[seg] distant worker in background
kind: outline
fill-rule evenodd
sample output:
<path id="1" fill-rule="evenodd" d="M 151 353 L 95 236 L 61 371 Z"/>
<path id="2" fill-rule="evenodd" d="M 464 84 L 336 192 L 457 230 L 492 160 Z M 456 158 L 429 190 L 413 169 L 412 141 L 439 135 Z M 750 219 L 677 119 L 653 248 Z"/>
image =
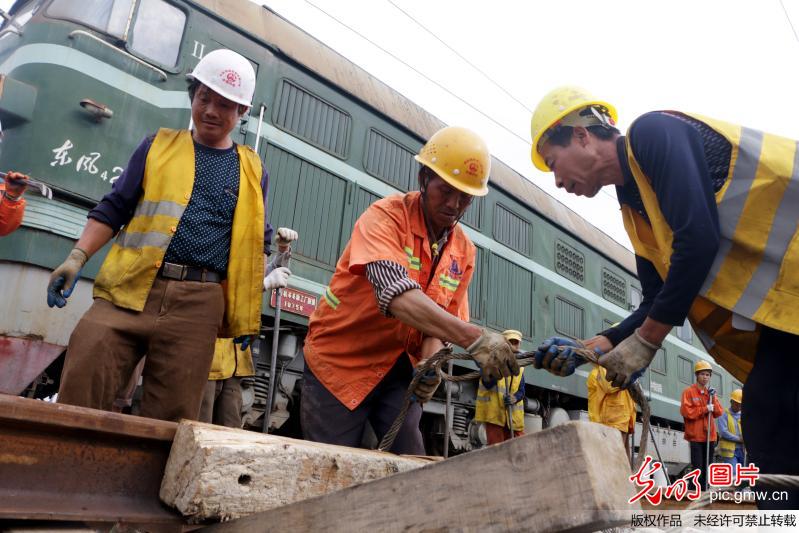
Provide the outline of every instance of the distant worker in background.
<path id="1" fill-rule="evenodd" d="M 214 354 L 200 409 L 199 421 L 234 428 L 242 428 L 242 407 L 241 378 L 255 375 L 252 352 L 249 346 L 244 349 L 238 349 L 232 339 L 216 339 Z"/>
<path id="2" fill-rule="evenodd" d="M 9 171 L 4 181 L 0 181 L 0 236 L 5 236 L 16 230 L 21 224 L 24 214 L 26 202 L 23 196 L 27 186 L 25 182 L 28 180 L 28 176 L 14 171 Z"/>
<path id="3" fill-rule="evenodd" d="M 311 317 L 305 345 L 305 367 L 303 380 L 301 421 L 305 437 L 313 441 L 359 447 L 368 421 L 380 441 L 399 413 L 416 364 L 442 349 L 447 341 L 465 348 L 481 367 L 484 376 L 496 379 L 517 374 L 519 367 L 512 349 L 503 336 L 470 323 L 467 290 L 473 274 L 476 249 L 458 222 L 475 197 L 487 195 L 491 160 L 487 147 L 478 135 L 462 127 L 445 127 L 434 134 L 415 157 L 421 165 L 418 176 L 420 190 L 375 201 L 358 219 L 322 300 Z M 390 451 L 406 454 L 425 454 L 419 423 L 422 412 L 421 404 L 431 399 L 440 381 L 439 375 L 422 379 L 414 392 L 417 400 L 410 407 Z"/>
<path id="4" fill-rule="evenodd" d="M 602 365 L 608 368 L 607 377 L 616 386 L 626 386 L 642 374 L 673 327 L 684 324 L 686 316 L 715 361 L 746 385 L 747 403 L 743 407 L 743 429 L 749 457 L 764 473 L 799 475 L 799 432 L 795 430 L 799 416 L 799 357 L 785 346 L 799 346 L 799 142 L 694 114 L 672 111 L 648 112 L 635 120 L 624 137 L 617 128 L 616 108 L 577 87 L 560 87 L 545 95 L 534 112 L 531 123 L 533 164 L 540 170 L 554 172 L 555 184 L 573 194 L 594 198 L 604 185 L 615 185 L 626 230 L 633 245 L 644 298 L 640 306 L 618 326 L 601 333 Z M 787 501 L 758 500 L 759 509 L 799 509 L 799 489 L 791 489 Z M 541 361 L 546 369 L 553 363 L 559 376 L 581 362 L 574 353 Z M 570 344 L 568 338 L 551 342 L 551 346 Z"/>
<path id="5" fill-rule="evenodd" d="M 590 421 L 599 423 L 619 430 L 628 458 L 630 455 L 630 435 L 634 429 L 636 421 L 636 411 L 635 404 L 628 390 L 613 386 L 606 378 L 606 369 L 598 365 L 594 365 L 586 381 L 588 393 L 588 412 Z"/>
<path id="6" fill-rule="evenodd" d="M 713 388 L 708 387 L 712 374 L 712 367 L 707 361 L 698 361 L 694 367 L 696 382 L 683 390 L 681 399 L 680 412 L 684 419 L 684 439 L 689 442 L 691 463 L 692 468 L 700 470 L 700 483 L 703 489 L 707 489 L 707 475 L 706 466 L 708 462 L 712 463 L 717 435 L 715 422 L 709 421 L 710 413 L 714 419 L 722 416 L 723 410 Z"/>
<path id="7" fill-rule="evenodd" d="M 745 465 L 745 453 L 741 425 L 742 389 L 735 389 L 730 396 L 730 408 L 726 409 L 723 415 L 717 419 L 717 424 L 719 436 L 718 454 L 724 462 L 731 464 L 734 469 L 736 464 Z"/>
<path id="8" fill-rule="evenodd" d="M 197 419 L 218 336 L 246 341 L 260 331 L 262 290 L 286 286 L 290 271 L 273 263 L 265 265 L 273 231 L 265 217 L 268 177 L 257 154 L 247 146 L 233 144 L 230 134 L 249 110 L 255 87 L 255 72 L 247 59 L 231 50 L 215 50 L 202 57 L 191 74 L 189 89 L 193 130 L 162 129 L 139 144 L 125 170 L 111 190 L 89 214 L 83 233 L 65 262 L 53 271 L 47 289 L 48 306 L 64 307 L 87 260 L 115 235 L 119 233 L 94 282 L 94 302 L 71 334 L 60 385 L 59 402 L 110 411 L 115 397 L 146 352 L 140 415 L 169 420 Z M 297 234 L 283 228 L 278 231 L 278 243 Z"/>
<path id="9" fill-rule="evenodd" d="M 524 435 L 524 406 L 525 390 L 524 369 L 520 368 L 517 374 L 497 380 L 483 375 L 479 380 L 474 421 L 484 423 L 488 445 L 492 445 L 509 439 L 513 436 L 519 436 Z M 506 330 L 502 334 L 507 340 L 515 353 L 519 354 L 522 332 L 515 330 Z M 507 421 L 509 409 L 511 413 L 511 422 Z M 513 435 L 509 432 L 512 424 Z"/>

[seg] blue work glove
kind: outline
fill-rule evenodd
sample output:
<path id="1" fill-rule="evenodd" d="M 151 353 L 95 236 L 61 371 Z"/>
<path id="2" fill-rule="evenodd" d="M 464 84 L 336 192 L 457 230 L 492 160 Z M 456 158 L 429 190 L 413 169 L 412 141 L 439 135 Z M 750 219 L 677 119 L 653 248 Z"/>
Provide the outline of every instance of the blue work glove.
<path id="1" fill-rule="evenodd" d="M 711 397 L 716 395 L 716 391 L 715 388 L 711 387 L 708 390 L 709 394 Z"/>
<path id="2" fill-rule="evenodd" d="M 422 404 L 430 400 L 437 389 L 441 382 L 441 378 L 435 370 L 431 368 L 425 372 L 413 390 L 411 397 L 411 401 L 416 401 Z M 414 377 L 417 373 L 416 368 L 414 370 Z"/>
<path id="3" fill-rule="evenodd" d="M 70 297 L 78 280 L 80 279 L 80 273 L 82 268 L 88 260 L 88 255 L 82 250 L 76 247 L 72 249 L 66 260 L 53 271 L 50 277 L 47 288 L 47 303 L 50 308 L 55 307 L 62 308 L 67 304 L 66 299 Z"/>
<path id="4" fill-rule="evenodd" d="M 240 344 L 240 350 L 245 352 L 250 345 L 251 345 L 255 337 L 254 335 L 243 335 L 234 338 L 234 347 L 236 344 Z"/>
<path id="5" fill-rule="evenodd" d="M 572 339 L 557 337 L 553 337 L 543 342 L 537 349 L 534 354 L 533 366 L 538 369 L 543 368 L 547 370 L 555 375 L 563 377 L 573 374 L 577 366 L 586 362 L 581 356 L 574 353 L 573 348 L 581 348 L 582 346 Z M 561 346 L 565 346 L 570 347 L 561 351 L 557 348 Z"/>
<path id="6" fill-rule="evenodd" d="M 510 407 L 514 405 L 514 399 L 510 396 L 511 395 L 506 393 L 503 398 L 503 400 L 505 407 Z"/>

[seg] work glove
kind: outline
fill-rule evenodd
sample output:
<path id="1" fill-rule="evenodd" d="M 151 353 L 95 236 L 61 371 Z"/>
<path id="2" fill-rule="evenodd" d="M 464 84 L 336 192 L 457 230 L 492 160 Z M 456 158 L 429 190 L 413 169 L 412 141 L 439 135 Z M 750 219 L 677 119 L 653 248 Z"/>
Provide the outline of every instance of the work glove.
<path id="1" fill-rule="evenodd" d="M 5 179 L 6 185 L 5 189 L 7 197 L 12 200 L 16 200 L 23 195 L 27 187 L 27 181 L 29 178 L 27 175 L 13 171 L 9 171 L 6 175 Z"/>
<path id="2" fill-rule="evenodd" d="M 276 243 L 280 251 L 283 251 L 289 247 L 293 241 L 295 241 L 299 238 L 298 232 L 290 228 L 281 227 L 277 230 L 276 239 Z"/>
<path id="3" fill-rule="evenodd" d="M 503 401 L 506 408 L 508 407 L 512 407 L 514 404 L 514 399 L 510 396 L 511 395 L 506 393 L 503 397 Z"/>
<path id="4" fill-rule="evenodd" d="M 519 368 L 515 355 L 510 345 L 503 335 L 484 329 L 482 334 L 473 344 L 466 348 L 467 351 L 480 368 L 482 375 L 497 379 L 518 374 Z"/>
<path id="5" fill-rule="evenodd" d="M 62 308 L 67 304 L 66 300 L 71 294 L 80 276 L 80 272 L 82 268 L 88 260 L 88 256 L 84 251 L 79 248 L 75 247 L 71 251 L 66 260 L 58 267 L 51 274 L 47 288 L 47 303 L 50 308 L 55 307 Z"/>
<path id="6" fill-rule="evenodd" d="M 715 388 L 711 387 L 708 390 L 710 397 L 711 397 L 715 396 L 716 392 Z"/>
<path id="7" fill-rule="evenodd" d="M 615 387 L 627 388 L 640 377 L 651 362 L 660 346 L 651 343 L 640 336 L 638 328 L 634 333 L 618 344 L 615 348 L 599 358 L 599 364 L 607 369 L 606 378 Z"/>
<path id="8" fill-rule="evenodd" d="M 413 400 L 421 404 L 425 403 L 431 399 L 441 382 L 441 378 L 435 370 L 431 368 L 424 373 L 413 390 L 412 397 Z M 417 373 L 415 368 L 414 370 L 414 375 Z"/>
<path id="9" fill-rule="evenodd" d="M 706 405 L 708 414 L 709 413 L 712 413 L 714 408 L 714 406 L 712 402 Z"/>
<path id="10" fill-rule="evenodd" d="M 573 348 L 582 348 L 580 343 L 571 339 L 558 337 L 553 337 L 543 342 L 534 353 L 533 366 L 538 369 L 544 368 L 554 375 L 564 377 L 573 374 L 577 366 L 585 363 L 585 359 L 573 352 Z M 561 351 L 558 348 L 562 346 L 567 346 L 567 348 Z"/>
<path id="11" fill-rule="evenodd" d="M 285 288 L 288 284 L 288 280 L 291 275 L 291 271 L 285 267 L 277 267 L 264 278 L 263 282 L 264 290 L 267 291 L 278 288 Z"/>
<path id="12" fill-rule="evenodd" d="M 255 337 L 254 335 L 243 335 L 234 338 L 234 346 L 239 343 L 240 347 L 240 351 L 246 351 L 247 349 L 252 343 Z"/>

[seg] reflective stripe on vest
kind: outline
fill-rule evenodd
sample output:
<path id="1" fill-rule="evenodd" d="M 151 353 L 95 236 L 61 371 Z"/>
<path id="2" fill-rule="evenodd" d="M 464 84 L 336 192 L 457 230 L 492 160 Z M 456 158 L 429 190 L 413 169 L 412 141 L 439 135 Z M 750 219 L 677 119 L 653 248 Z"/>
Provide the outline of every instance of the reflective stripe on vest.
<path id="1" fill-rule="evenodd" d="M 720 435 L 719 446 L 719 455 L 723 457 L 733 457 L 736 447 L 739 443 L 723 439 Z M 740 437 L 742 433 L 740 423 L 740 417 L 737 421 L 727 409 L 726 413 L 727 419 L 727 431 L 737 437 Z"/>

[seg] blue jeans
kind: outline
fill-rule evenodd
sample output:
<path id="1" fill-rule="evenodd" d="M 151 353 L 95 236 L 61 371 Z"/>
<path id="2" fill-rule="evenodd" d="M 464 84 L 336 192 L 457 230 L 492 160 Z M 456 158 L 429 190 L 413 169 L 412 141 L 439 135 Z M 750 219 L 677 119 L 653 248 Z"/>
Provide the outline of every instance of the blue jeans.
<path id="1" fill-rule="evenodd" d="M 725 457 L 721 458 L 724 463 L 731 464 L 734 470 L 736 464 L 744 465 L 744 452 L 742 447 L 736 447 L 733 457 Z"/>

